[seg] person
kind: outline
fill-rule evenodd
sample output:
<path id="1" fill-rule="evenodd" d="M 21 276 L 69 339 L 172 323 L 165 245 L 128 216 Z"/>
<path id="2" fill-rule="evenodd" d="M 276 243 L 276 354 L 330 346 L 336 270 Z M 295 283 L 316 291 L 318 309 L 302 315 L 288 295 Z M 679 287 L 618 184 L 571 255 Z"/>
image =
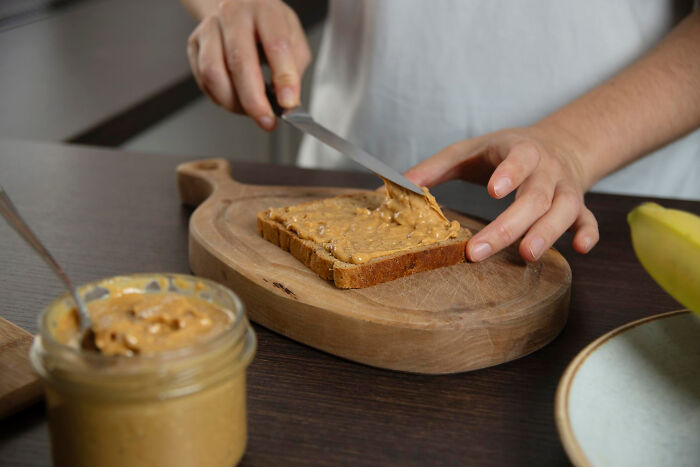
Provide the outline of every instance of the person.
<path id="1" fill-rule="evenodd" d="M 677 1 L 654 2 L 591 0 L 586 2 L 553 0 L 528 2 L 441 0 L 428 2 L 417 0 L 331 0 L 315 74 L 310 112 L 317 120 L 405 173 L 416 184 L 431 187 L 454 178 L 485 184 L 491 197 L 502 198 L 515 191 L 514 203 L 470 240 L 466 252 L 471 261 L 481 261 L 521 238 L 519 249 L 522 258 L 535 262 L 568 228 L 574 232 L 573 249 L 587 254 L 599 240 L 597 220 L 585 205 L 584 193 L 607 175 L 621 169 L 614 184 L 650 187 L 663 181 L 685 195 L 700 196 L 700 38 L 700 11 Z M 280 105 L 288 108 L 299 104 L 301 77 L 312 59 L 298 16 L 281 0 L 181 0 L 200 22 L 188 40 L 188 56 L 197 84 L 214 102 L 231 111 L 248 114 L 262 129 L 271 131 L 277 123 L 265 94 L 257 47 L 259 41 L 270 65 L 271 77 Z M 298 161 L 303 165 L 341 167 L 343 157 L 307 137 L 302 144 Z M 623 167 L 659 148 L 657 152 L 630 167 Z"/>

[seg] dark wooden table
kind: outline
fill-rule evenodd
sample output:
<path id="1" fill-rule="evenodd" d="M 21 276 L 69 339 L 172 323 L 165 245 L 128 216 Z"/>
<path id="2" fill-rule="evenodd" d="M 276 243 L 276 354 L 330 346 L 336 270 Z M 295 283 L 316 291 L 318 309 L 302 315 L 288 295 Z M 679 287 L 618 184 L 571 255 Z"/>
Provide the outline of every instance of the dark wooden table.
<path id="1" fill-rule="evenodd" d="M 588 343 L 605 332 L 630 321 L 681 307 L 650 279 L 634 258 L 625 217 L 627 212 L 641 202 L 641 198 L 596 194 L 588 196 L 588 204 L 600 222 L 601 242 L 586 258 L 573 252 L 568 236 L 556 244 L 573 268 L 573 284 L 570 320 L 561 335 L 544 349 L 519 360 L 475 372 L 445 376 L 423 376 L 380 370 L 349 362 L 305 346 L 256 326 L 260 349 L 249 371 L 249 442 L 244 465 L 345 464 L 458 465 L 555 465 L 568 463 L 554 427 L 553 402 L 557 383 L 568 362 Z M 0 141 L 0 180 L 35 230 L 77 283 L 117 274 L 150 271 L 187 272 L 187 224 L 190 211 L 179 204 L 173 171 L 183 157 L 145 155 L 87 147 Z M 4 222 L 0 222 L 0 315 L 35 333 L 37 313 L 63 290 L 43 264 Z M 49 465 L 49 447 L 43 405 L 38 404 L 0 422 L 0 464 L 16 466 Z M 371 187 L 378 185 L 375 177 L 362 173 L 315 171 L 263 164 L 234 163 L 235 176 L 243 182 L 263 184 L 293 184 Z M 494 217 L 505 205 L 489 201 L 483 189 L 455 182 L 435 191 L 440 202 L 483 217 Z M 663 200 L 661 204 L 700 213 L 700 202 Z"/>

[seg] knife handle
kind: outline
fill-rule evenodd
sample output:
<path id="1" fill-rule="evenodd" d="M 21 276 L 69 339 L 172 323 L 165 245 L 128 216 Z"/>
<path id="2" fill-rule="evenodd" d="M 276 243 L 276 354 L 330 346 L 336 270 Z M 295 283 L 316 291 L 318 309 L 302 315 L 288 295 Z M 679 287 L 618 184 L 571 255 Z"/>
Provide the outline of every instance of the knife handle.
<path id="1" fill-rule="evenodd" d="M 265 82 L 265 92 L 268 99 L 271 105 L 273 112 L 277 117 L 281 117 L 284 109 L 278 103 L 274 86 L 270 83 Z"/>

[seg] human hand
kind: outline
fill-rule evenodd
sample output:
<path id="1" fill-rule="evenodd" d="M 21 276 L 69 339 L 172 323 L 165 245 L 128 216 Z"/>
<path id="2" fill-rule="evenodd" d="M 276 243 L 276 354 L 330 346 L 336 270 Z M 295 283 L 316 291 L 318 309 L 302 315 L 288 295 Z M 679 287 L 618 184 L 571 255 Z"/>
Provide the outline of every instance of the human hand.
<path id="1" fill-rule="evenodd" d="M 300 96 L 301 76 L 311 60 L 311 55 L 303 29 L 295 12 L 280 0 L 225 0 L 220 2 L 216 11 L 203 19 L 189 37 L 187 51 L 193 74 L 200 88 L 217 104 L 233 112 L 246 114 L 253 118 L 260 127 L 268 131 L 274 129 L 277 121 L 265 93 L 265 87 L 257 47 L 256 40 L 260 41 L 271 70 L 272 80 L 280 106 L 287 108 L 298 105 Z"/>
<path id="2" fill-rule="evenodd" d="M 580 253 L 588 253 L 599 239 L 597 222 L 591 211 L 585 207 L 583 197 L 590 184 L 585 174 L 573 139 L 550 129 L 529 127 L 501 131 L 454 143 L 407 171 L 404 175 L 418 185 L 432 187 L 448 180 L 457 178 L 472 182 L 486 184 L 490 196 L 501 199 L 516 189 L 515 201 L 497 218 L 470 239 L 467 245 L 467 255 L 473 261 L 481 261 L 511 244 L 524 235 L 519 247 L 520 254 L 526 261 L 536 261 L 569 227 L 574 231 L 573 246 Z"/>

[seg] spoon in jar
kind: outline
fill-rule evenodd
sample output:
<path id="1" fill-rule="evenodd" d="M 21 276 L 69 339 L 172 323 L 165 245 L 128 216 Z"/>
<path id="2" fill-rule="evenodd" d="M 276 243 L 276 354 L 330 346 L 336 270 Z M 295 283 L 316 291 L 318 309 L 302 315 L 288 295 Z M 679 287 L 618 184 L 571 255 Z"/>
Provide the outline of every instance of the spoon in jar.
<path id="1" fill-rule="evenodd" d="M 92 327 L 92 322 L 84 302 L 64 271 L 34 234 L 17 210 L 4 189 L 0 185 L 0 212 L 21 237 L 28 243 L 51 268 L 55 274 L 59 277 L 71 294 L 76 305 L 78 312 L 80 324 L 80 332 L 78 340 L 82 349 L 95 349 L 94 334 Z"/>

